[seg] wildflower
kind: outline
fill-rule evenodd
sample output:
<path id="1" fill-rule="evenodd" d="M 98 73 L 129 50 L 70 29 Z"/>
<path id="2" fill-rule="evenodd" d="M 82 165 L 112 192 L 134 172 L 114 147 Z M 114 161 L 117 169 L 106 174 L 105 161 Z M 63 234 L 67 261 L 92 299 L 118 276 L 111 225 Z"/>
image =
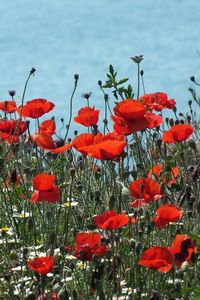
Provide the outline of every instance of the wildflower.
<path id="1" fill-rule="evenodd" d="M 85 108 L 81 108 L 78 112 L 78 116 L 74 118 L 74 121 L 77 123 L 84 125 L 86 127 L 92 126 L 97 124 L 99 116 L 99 114 L 100 110 L 95 110 L 94 107 L 83 107 Z"/>
<path id="2" fill-rule="evenodd" d="M 152 113 L 147 113 L 144 105 L 138 101 L 130 99 L 127 99 L 121 102 L 120 102 L 114 107 L 114 111 L 115 115 L 110 117 L 114 122 L 114 130 L 122 134 L 129 135 L 129 134 L 149 128 L 149 129 L 154 128 L 158 126 L 162 123 L 162 117 L 156 115 Z"/>
<path id="3" fill-rule="evenodd" d="M 142 256 L 138 262 L 139 265 L 152 269 L 155 269 L 159 271 L 160 272 L 165 272 L 163 273 L 170 271 L 173 265 L 173 261 L 174 257 L 172 253 L 167 247 L 162 247 L 154 246 L 150 248 L 149 248 L 143 252 Z"/>
<path id="4" fill-rule="evenodd" d="M 162 140 L 167 143 L 181 142 L 185 140 L 194 132 L 194 128 L 189 124 L 180 124 L 176 125 L 173 125 L 169 131 L 165 131 L 163 134 Z"/>
<path id="5" fill-rule="evenodd" d="M 106 211 L 100 215 L 96 215 L 93 219 L 93 222 L 100 228 L 106 230 L 114 230 L 118 228 L 122 227 L 128 224 L 129 222 L 129 217 L 125 214 L 117 214 L 117 212 L 113 210 L 111 211 Z"/>
<path id="6" fill-rule="evenodd" d="M 54 119 L 50 119 L 43 121 L 39 126 L 39 132 L 42 133 L 49 135 L 53 135 L 54 134 L 56 129 L 56 125 Z"/>
<path id="7" fill-rule="evenodd" d="M 166 93 L 160 92 L 156 92 L 158 93 L 150 94 L 146 94 L 139 98 L 139 100 L 148 110 L 153 111 L 151 110 L 161 111 L 166 108 L 171 109 L 176 105 L 176 103 L 174 99 L 168 99 L 168 97 Z"/>
<path id="8" fill-rule="evenodd" d="M 54 175 L 50 175 L 43 173 L 36 175 L 33 180 L 33 187 L 35 191 L 33 193 L 31 197 L 30 202 L 39 202 L 44 201 L 51 202 L 55 202 L 59 201 L 60 197 L 60 190 L 58 186 L 54 184 L 55 178 L 55 176 Z"/>
<path id="9" fill-rule="evenodd" d="M 101 257 L 102 256 L 106 253 L 107 249 L 107 247 L 101 241 L 102 236 L 101 235 L 100 233 L 91 233 L 83 232 L 77 234 L 75 240 L 76 238 L 76 243 L 74 247 L 74 252 L 73 254 L 76 258 L 84 261 L 85 260 L 91 261 L 94 254 Z"/>
<path id="10" fill-rule="evenodd" d="M 21 106 L 20 105 L 17 109 L 18 114 L 23 117 L 38 118 L 45 114 L 49 112 L 53 109 L 55 105 L 51 102 L 45 99 L 37 98 L 39 99 L 35 99 L 28 101 L 27 102 L 23 107 Z"/>
<path id="11" fill-rule="evenodd" d="M 132 197 L 136 198 L 136 200 L 130 203 L 131 207 L 137 208 L 141 206 L 142 205 L 146 205 L 151 202 L 160 199 L 162 196 L 161 187 L 158 182 L 150 178 L 146 178 L 146 179 L 141 178 L 134 181 L 129 185 L 129 189 Z"/>
<path id="12" fill-rule="evenodd" d="M 56 149 L 54 149 L 50 152 L 57 154 L 67 150 L 73 147 L 78 151 L 85 155 L 86 155 L 102 160 L 116 160 L 122 153 L 126 145 L 126 143 L 124 140 L 124 136 L 116 133 L 117 132 L 111 132 L 105 135 L 101 134 L 103 133 L 98 133 L 97 135 L 91 134 L 82 134 L 76 137 L 75 138 L 70 144 L 68 144 Z"/>
<path id="13" fill-rule="evenodd" d="M 48 273 L 52 271 L 54 263 L 53 261 L 53 257 L 51 256 L 47 257 L 37 257 L 32 260 L 28 260 L 27 264 L 28 268 L 29 268 L 40 274 L 46 275 Z"/>
<path id="14" fill-rule="evenodd" d="M 152 175 L 156 176 L 156 179 L 159 180 L 160 180 L 160 177 L 162 177 L 162 181 L 163 183 L 169 185 L 167 186 L 171 186 L 172 184 L 177 182 L 177 178 L 179 174 L 179 169 L 180 168 L 176 167 L 170 169 L 172 170 L 165 175 L 165 165 L 163 164 L 158 164 L 154 166 L 153 166 L 151 170 L 148 173 L 147 177 L 150 178 L 152 177 Z M 169 177 L 168 175 L 169 173 Z M 163 175 L 165 176 L 162 176 Z"/>
<path id="15" fill-rule="evenodd" d="M 156 213 L 156 217 L 153 218 L 153 221 L 156 227 L 162 228 L 163 227 L 171 222 L 175 222 L 179 220 L 182 216 L 183 215 L 183 211 L 180 210 L 177 206 L 168 204 L 165 204 L 163 205 L 157 209 Z"/>
<path id="16" fill-rule="evenodd" d="M 190 236 L 182 234 L 177 234 L 174 241 L 170 247 L 169 246 L 170 251 L 174 254 L 175 258 L 175 262 L 179 268 L 182 264 L 183 263 L 186 261 L 190 264 L 191 264 L 194 256 L 197 252 L 198 248 L 196 241 L 192 240 L 190 237 Z"/>
<path id="17" fill-rule="evenodd" d="M 17 106 L 15 101 L 13 100 L 8 100 L 6 101 L 1 101 L 0 104 L 0 110 L 6 113 L 12 113 L 16 111 L 17 110 Z"/>
<path id="18" fill-rule="evenodd" d="M 1 119 L 0 122 L 0 132 L 5 133 L 12 136 L 19 136 L 23 134 L 27 129 L 27 122 L 18 120 L 12 120 L 14 119 L 8 120 Z"/>

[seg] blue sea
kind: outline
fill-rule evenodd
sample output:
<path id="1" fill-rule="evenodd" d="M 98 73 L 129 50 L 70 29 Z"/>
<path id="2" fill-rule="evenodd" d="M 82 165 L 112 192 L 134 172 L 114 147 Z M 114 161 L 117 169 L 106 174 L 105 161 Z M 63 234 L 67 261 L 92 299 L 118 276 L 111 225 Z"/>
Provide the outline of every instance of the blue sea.
<path id="1" fill-rule="evenodd" d="M 37 71 L 29 83 L 26 95 L 26 100 L 42 97 L 51 100 L 57 105 L 53 113 L 57 118 L 63 117 L 68 120 L 69 112 L 69 99 L 72 91 L 75 73 L 79 74 L 80 78 L 78 88 L 74 98 L 73 114 L 76 115 L 78 108 L 85 105 L 85 101 L 82 97 L 83 93 L 92 92 L 91 104 L 99 108 L 103 108 L 103 97 L 97 84 L 98 80 L 105 81 L 109 63 L 118 71 L 119 78 L 128 77 L 135 90 L 137 86 L 137 66 L 131 61 L 130 57 L 143 54 L 144 58 L 141 66 L 144 71 L 144 77 L 146 93 L 161 91 L 167 92 L 169 96 L 177 101 L 179 110 L 186 110 L 188 100 L 191 98 L 187 88 L 192 85 L 189 79 L 191 75 L 195 75 L 200 81 L 200 1 L 194 0 L 171 0 L 167 1 L 161 0 L 67 0 L 0 0 L 0 100 L 8 99 L 8 90 L 12 89 L 16 90 L 16 100 L 20 102 L 25 81 L 31 68 L 35 67 Z"/>

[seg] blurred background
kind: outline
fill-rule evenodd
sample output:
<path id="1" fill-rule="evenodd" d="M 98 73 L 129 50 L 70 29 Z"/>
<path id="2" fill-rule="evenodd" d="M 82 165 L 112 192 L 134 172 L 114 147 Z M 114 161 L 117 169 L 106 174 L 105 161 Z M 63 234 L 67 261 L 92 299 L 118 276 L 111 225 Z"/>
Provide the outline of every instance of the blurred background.
<path id="1" fill-rule="evenodd" d="M 200 46 L 199 26 L 200 22 L 199 14 L 200 8 L 200 2 L 196 0 L 175 0 L 171 1 L 155 0 L 77 0 L 73 1 L 67 0 L 36 0 L 32 1 L 22 0 L 1 0 L 0 5 L 1 16 L 0 21 L 0 100 L 9 100 L 8 90 L 13 89 L 17 91 L 16 101 L 20 102 L 25 80 L 31 68 L 35 67 L 37 71 L 29 84 L 25 100 L 42 97 L 52 101 L 56 104 L 56 108 L 53 112 L 57 119 L 61 117 L 68 119 L 69 100 L 73 86 L 73 77 L 76 72 L 80 75 L 79 85 L 74 100 L 74 117 L 80 107 L 85 105 L 85 100 L 80 96 L 84 93 L 92 92 L 91 104 L 99 108 L 103 107 L 103 97 L 97 84 L 98 80 L 105 81 L 109 63 L 118 71 L 119 78 L 128 77 L 136 91 L 137 85 L 137 66 L 130 60 L 131 56 L 143 54 L 144 58 L 141 66 L 144 71 L 144 80 L 147 93 L 162 91 L 167 92 L 170 98 L 174 98 L 178 102 L 178 107 L 182 110 L 186 109 L 188 101 L 191 97 L 188 88 L 192 84 L 189 79 L 192 74 L 200 78 L 200 57 L 198 53 Z"/>

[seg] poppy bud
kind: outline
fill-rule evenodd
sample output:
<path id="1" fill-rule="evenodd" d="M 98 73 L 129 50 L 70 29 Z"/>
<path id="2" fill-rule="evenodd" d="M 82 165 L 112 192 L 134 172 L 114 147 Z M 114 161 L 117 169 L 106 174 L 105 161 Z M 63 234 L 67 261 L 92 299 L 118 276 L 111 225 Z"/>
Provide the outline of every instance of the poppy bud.
<path id="1" fill-rule="evenodd" d="M 156 142 L 158 148 L 161 149 L 162 141 L 161 139 L 158 139 Z"/>
<path id="2" fill-rule="evenodd" d="M 141 76 L 145 75 L 144 74 L 144 70 L 141 70 L 140 73 Z"/>
<path id="3" fill-rule="evenodd" d="M 180 120 L 180 124 L 184 124 L 184 120 Z"/>
<path id="4" fill-rule="evenodd" d="M 187 119 L 187 120 L 190 125 L 191 121 L 191 116 L 189 115 L 188 114 Z"/>
<path id="5" fill-rule="evenodd" d="M 192 100 L 189 100 L 188 103 L 188 104 L 191 108 L 192 104 Z"/>
<path id="6" fill-rule="evenodd" d="M 78 81 L 79 79 L 79 74 L 75 74 L 74 77 L 75 81 Z"/>
<path id="7" fill-rule="evenodd" d="M 96 190 L 94 195 L 95 199 L 96 202 L 100 202 L 100 198 L 101 194 L 99 190 Z"/>
<path id="8" fill-rule="evenodd" d="M 181 122 L 178 120 L 179 119 L 175 120 L 175 125 L 177 125 Z"/>
<path id="9" fill-rule="evenodd" d="M 98 84 L 101 88 L 102 84 L 102 81 L 100 80 L 99 79 Z"/>
<path id="10" fill-rule="evenodd" d="M 170 127 L 171 126 L 175 125 L 174 124 L 174 121 L 171 117 L 169 120 Z"/>
<path id="11" fill-rule="evenodd" d="M 74 136 L 77 136 L 78 132 L 76 129 L 74 132 Z"/>
<path id="12" fill-rule="evenodd" d="M 111 259 L 112 255 L 112 251 L 110 249 L 105 253 L 105 257 L 108 259 Z"/>
<path id="13" fill-rule="evenodd" d="M 122 197 L 127 198 L 125 197 L 130 197 L 130 190 L 126 187 L 124 186 L 122 189 Z"/>
<path id="14" fill-rule="evenodd" d="M 165 119 L 166 124 L 168 125 L 169 121 L 169 118 L 167 116 Z"/>
<path id="15" fill-rule="evenodd" d="M 11 97 L 14 97 L 16 93 L 16 91 L 14 90 L 9 90 L 8 92 Z"/>
<path id="16" fill-rule="evenodd" d="M 107 119 L 103 119 L 103 122 L 106 126 L 108 124 L 108 120 Z"/>
<path id="17" fill-rule="evenodd" d="M 173 109 L 172 109 L 175 114 L 177 110 L 176 106 L 175 105 Z"/>
<path id="18" fill-rule="evenodd" d="M 30 75 L 33 75 L 35 72 L 36 70 L 33 66 L 30 72 Z"/>
<path id="19" fill-rule="evenodd" d="M 195 82 L 195 76 L 191 76 L 190 79 L 192 82 Z"/>
<path id="20" fill-rule="evenodd" d="M 190 140 L 189 139 L 188 144 L 190 147 L 192 149 L 196 151 L 197 150 L 196 143 L 194 140 Z"/>
<path id="21" fill-rule="evenodd" d="M 186 183 L 185 190 L 186 193 L 188 197 L 189 196 L 191 195 L 191 191 L 192 191 L 191 185 L 187 184 Z"/>
<path id="22" fill-rule="evenodd" d="M 137 254 L 139 255 L 141 250 L 142 250 L 142 245 L 139 241 L 139 243 L 137 243 L 135 249 Z"/>
<path id="23" fill-rule="evenodd" d="M 189 264 L 188 261 L 184 261 L 181 266 L 180 269 L 183 273 L 184 272 L 189 268 Z"/>

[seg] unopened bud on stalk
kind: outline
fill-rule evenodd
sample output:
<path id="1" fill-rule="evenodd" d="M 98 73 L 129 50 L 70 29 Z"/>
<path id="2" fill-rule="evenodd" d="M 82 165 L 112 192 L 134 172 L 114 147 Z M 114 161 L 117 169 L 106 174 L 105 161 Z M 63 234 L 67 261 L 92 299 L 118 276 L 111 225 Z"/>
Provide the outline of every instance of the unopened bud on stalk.
<path id="1" fill-rule="evenodd" d="M 102 84 L 102 81 L 100 80 L 99 79 L 98 84 L 101 88 Z"/>
<path id="2" fill-rule="evenodd" d="M 169 125 L 172 126 L 174 125 L 174 121 L 171 117 L 169 120 Z"/>
<path id="3" fill-rule="evenodd" d="M 196 151 L 197 149 L 196 142 L 194 140 L 190 140 L 189 139 L 188 144 L 190 147 L 192 149 Z"/>
<path id="4" fill-rule="evenodd" d="M 136 243 L 135 239 L 131 238 L 129 241 L 130 245 L 132 249 L 135 249 Z"/>
<path id="5" fill-rule="evenodd" d="M 192 100 L 189 100 L 188 103 L 188 104 L 191 108 L 192 104 Z"/>
<path id="6" fill-rule="evenodd" d="M 178 120 L 179 119 L 175 120 L 175 125 L 177 125 L 181 122 Z"/>
<path id="7" fill-rule="evenodd" d="M 191 76 L 190 79 L 192 82 L 195 82 L 195 76 Z"/>
<path id="8" fill-rule="evenodd" d="M 183 273 L 184 272 L 188 270 L 189 266 L 189 265 L 188 261 L 184 261 L 181 266 L 180 269 Z"/>
<path id="9" fill-rule="evenodd" d="M 33 74 L 37 71 L 36 70 L 33 66 L 30 72 L 30 75 L 35 75 Z"/>
<path id="10" fill-rule="evenodd" d="M 79 74 L 74 74 L 74 78 L 77 82 L 79 79 Z"/>

